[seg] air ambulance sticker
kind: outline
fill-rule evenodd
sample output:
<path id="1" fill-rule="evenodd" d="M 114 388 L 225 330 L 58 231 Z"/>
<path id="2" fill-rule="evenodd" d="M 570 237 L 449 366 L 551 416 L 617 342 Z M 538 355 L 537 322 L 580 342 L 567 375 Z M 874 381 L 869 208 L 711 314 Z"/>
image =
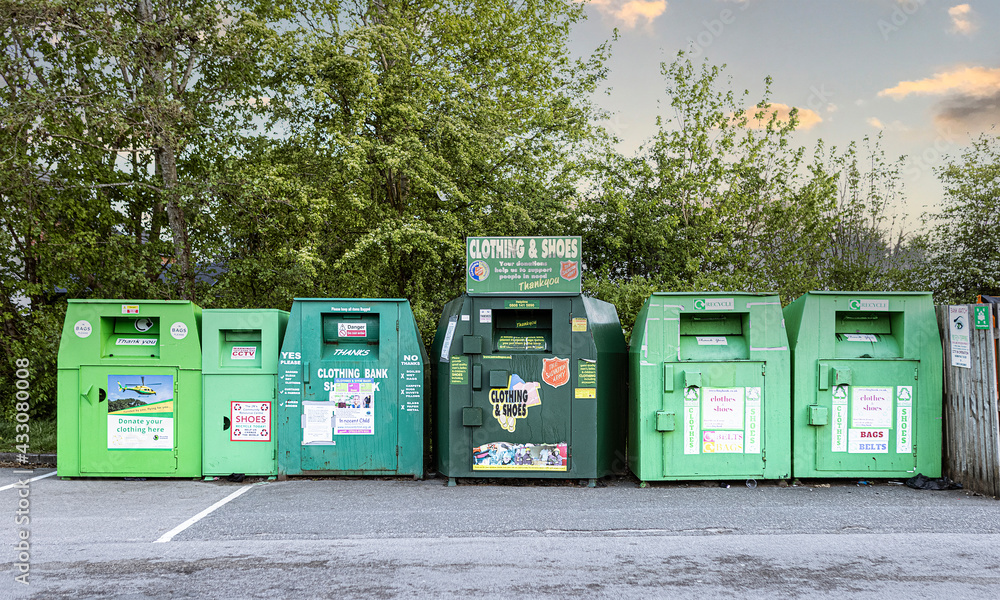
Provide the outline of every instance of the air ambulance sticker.
<path id="1" fill-rule="evenodd" d="M 570 377 L 569 363 L 569 359 L 561 359 L 557 357 L 549 359 L 543 359 L 543 363 L 542 380 L 552 387 L 557 388 L 567 383 Z"/>

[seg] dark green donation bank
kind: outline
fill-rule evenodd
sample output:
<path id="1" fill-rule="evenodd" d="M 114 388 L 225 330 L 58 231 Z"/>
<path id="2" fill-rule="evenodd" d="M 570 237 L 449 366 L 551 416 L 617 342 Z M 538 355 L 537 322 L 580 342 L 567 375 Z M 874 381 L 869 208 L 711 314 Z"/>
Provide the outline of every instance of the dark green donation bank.
<path id="1" fill-rule="evenodd" d="M 423 402 L 425 351 L 407 299 L 294 299 L 278 362 L 278 471 L 285 475 L 404 475 L 423 477 L 425 417 Z"/>
<path id="2" fill-rule="evenodd" d="M 579 237 L 468 238 L 466 276 L 468 293 L 446 304 L 435 338 L 432 355 L 436 399 L 436 451 L 439 471 L 453 482 L 456 477 L 491 477 L 593 479 L 624 470 L 627 349 L 615 306 L 581 295 L 581 250 Z"/>

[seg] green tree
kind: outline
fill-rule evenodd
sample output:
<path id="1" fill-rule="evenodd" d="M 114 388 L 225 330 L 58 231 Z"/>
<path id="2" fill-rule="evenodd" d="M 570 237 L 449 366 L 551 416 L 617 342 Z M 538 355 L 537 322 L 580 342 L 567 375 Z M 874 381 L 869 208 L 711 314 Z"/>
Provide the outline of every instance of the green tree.
<path id="1" fill-rule="evenodd" d="M 769 102 L 771 80 L 766 78 L 763 100 L 749 104 L 749 91 L 736 95 L 723 79 L 724 68 L 703 63 L 699 69 L 686 54 L 680 52 L 674 62 L 660 66 L 666 81 L 666 99 L 671 115 L 658 118 L 658 130 L 633 160 L 607 154 L 597 172 L 596 182 L 580 207 L 588 241 L 584 248 L 592 289 L 607 291 L 606 301 L 624 301 L 629 307 L 622 320 L 633 314 L 639 290 L 656 289 L 667 291 L 728 289 L 777 292 L 787 301 L 817 284 L 832 225 L 829 214 L 834 204 L 833 178 L 816 163 L 806 164 L 804 148 L 794 148 L 790 138 L 799 121 L 796 109 L 785 115 Z"/>
<path id="2" fill-rule="evenodd" d="M 601 75 L 601 52 L 586 61 L 573 60 L 567 47 L 569 28 L 583 17 L 582 5 L 556 0 L 523 3 L 506 0 L 465 0 L 444 4 L 426 0 L 358 0 L 351 2 L 317 2 L 302 22 L 290 60 L 272 68 L 282 76 L 273 103 L 283 124 L 291 132 L 282 153 L 290 171 L 304 174 L 300 181 L 324 201 L 315 207 L 322 227 L 310 252 L 318 269 L 317 293 L 344 296 L 409 297 L 424 336 L 432 337 L 442 304 L 463 291 L 464 238 L 469 235 L 565 233 L 571 226 L 569 205 L 577 195 L 580 155 L 594 135 L 589 97 Z"/>
<path id="3" fill-rule="evenodd" d="M 36 397 L 54 404 L 55 354 L 64 308 L 63 297 L 198 297 L 208 285 L 197 277 L 225 243 L 210 207 L 224 185 L 224 159 L 237 153 L 262 103 L 251 102 L 262 90 L 261 58 L 277 35 L 265 24 L 282 16 L 271 2 L 248 0 L 237 4 L 202 1 L 0 0 L 0 24 L 5 52 L 0 57 L 0 229 L 0 267 L 3 291 L 0 344 L 8 361 L 0 374 L 4 383 L 16 357 L 33 356 Z M 6 400 L 12 397 L 0 383 L 1 411 L 9 410 Z"/>
<path id="4" fill-rule="evenodd" d="M 928 244 L 931 259 L 926 276 L 936 291 L 936 301 L 946 303 L 974 302 L 978 294 L 1000 296 L 1000 137 L 983 135 L 978 138 L 958 156 L 949 158 L 936 172 L 945 187 L 940 211 L 931 216 Z"/>

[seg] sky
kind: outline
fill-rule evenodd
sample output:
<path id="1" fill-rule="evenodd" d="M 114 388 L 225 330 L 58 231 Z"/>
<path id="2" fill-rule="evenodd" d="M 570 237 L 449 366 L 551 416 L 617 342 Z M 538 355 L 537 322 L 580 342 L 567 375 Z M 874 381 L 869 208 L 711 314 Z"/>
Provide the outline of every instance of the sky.
<path id="1" fill-rule="evenodd" d="M 588 19 L 573 30 L 570 48 L 579 55 L 587 54 L 618 30 L 620 39 L 613 43 L 607 85 L 611 94 L 595 96 L 595 102 L 613 115 L 604 125 L 621 139 L 619 150 L 629 155 L 654 134 L 656 115 L 671 116 L 659 64 L 672 61 L 679 50 L 690 50 L 694 59 L 725 66 L 735 91 L 750 90 L 754 102 L 762 96 L 765 76 L 773 77 L 771 103 L 800 109 L 800 124 L 793 141 L 811 150 L 819 139 L 838 148 L 880 132 L 887 158 L 907 157 L 902 172 L 905 199 L 895 211 L 910 232 L 919 226 L 921 213 L 938 207 L 943 191 L 933 171 L 984 132 L 1000 135 L 1000 44 L 1000 3 L 996 0 L 944 1 L 922 0 L 590 0 L 585 9 Z"/>

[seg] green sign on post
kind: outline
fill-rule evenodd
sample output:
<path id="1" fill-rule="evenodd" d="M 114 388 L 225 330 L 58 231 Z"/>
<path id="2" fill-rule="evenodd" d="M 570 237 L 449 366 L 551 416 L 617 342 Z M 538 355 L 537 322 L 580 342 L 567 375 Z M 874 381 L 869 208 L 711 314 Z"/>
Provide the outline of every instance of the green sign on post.
<path id="1" fill-rule="evenodd" d="M 974 307 L 974 325 L 975 329 L 989 329 L 990 322 L 988 306 L 986 305 L 978 305 Z"/>
<path id="2" fill-rule="evenodd" d="M 581 260 L 582 241 L 580 236 L 561 236 L 553 237 L 467 237 L 467 259 L 466 278 L 467 290 L 470 295 L 494 294 L 571 295 L 581 294 L 582 265 Z"/>

